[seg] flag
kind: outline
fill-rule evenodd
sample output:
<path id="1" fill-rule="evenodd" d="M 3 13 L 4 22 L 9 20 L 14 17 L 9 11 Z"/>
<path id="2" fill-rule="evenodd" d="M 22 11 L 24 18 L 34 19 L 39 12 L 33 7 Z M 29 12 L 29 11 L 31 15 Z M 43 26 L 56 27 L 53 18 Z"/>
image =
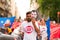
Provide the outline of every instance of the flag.
<path id="1" fill-rule="evenodd" d="M 50 18 L 48 18 L 48 20 L 46 22 L 47 28 L 48 40 L 50 40 Z"/>
<path id="2" fill-rule="evenodd" d="M 11 17 L 7 18 L 8 17 L 3 18 L 5 17 L 0 17 L 0 28 L 3 28 L 6 21 L 9 20 L 10 22 L 11 25 L 14 21 L 15 17 Z"/>

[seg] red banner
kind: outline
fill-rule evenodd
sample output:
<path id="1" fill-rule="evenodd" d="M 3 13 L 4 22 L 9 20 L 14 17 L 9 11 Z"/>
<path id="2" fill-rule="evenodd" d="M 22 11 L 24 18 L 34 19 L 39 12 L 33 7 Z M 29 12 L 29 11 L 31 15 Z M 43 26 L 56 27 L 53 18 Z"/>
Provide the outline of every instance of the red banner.
<path id="1" fill-rule="evenodd" d="M 52 24 L 51 22 L 50 27 L 51 35 L 50 36 L 50 40 L 57 39 L 55 38 L 60 38 L 60 24 Z"/>

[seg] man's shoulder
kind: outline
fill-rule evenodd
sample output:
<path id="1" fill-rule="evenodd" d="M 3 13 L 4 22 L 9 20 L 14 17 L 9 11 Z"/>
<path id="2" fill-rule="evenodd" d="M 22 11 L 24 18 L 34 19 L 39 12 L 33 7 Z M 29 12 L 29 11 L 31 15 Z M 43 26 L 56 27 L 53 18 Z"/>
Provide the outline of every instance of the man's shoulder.
<path id="1" fill-rule="evenodd" d="M 27 21 L 23 21 L 22 24 L 28 23 L 27 22 Z"/>

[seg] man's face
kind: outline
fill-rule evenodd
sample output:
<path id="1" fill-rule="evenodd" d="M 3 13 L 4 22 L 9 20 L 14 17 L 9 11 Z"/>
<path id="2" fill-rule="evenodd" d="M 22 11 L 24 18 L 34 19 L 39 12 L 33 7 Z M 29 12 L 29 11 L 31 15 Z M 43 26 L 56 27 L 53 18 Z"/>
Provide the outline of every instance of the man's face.
<path id="1" fill-rule="evenodd" d="M 27 21 L 30 22 L 32 18 L 31 14 L 27 14 L 26 17 Z"/>
<path id="2" fill-rule="evenodd" d="M 37 18 L 37 13 L 36 12 L 32 12 L 32 16 L 33 18 Z"/>

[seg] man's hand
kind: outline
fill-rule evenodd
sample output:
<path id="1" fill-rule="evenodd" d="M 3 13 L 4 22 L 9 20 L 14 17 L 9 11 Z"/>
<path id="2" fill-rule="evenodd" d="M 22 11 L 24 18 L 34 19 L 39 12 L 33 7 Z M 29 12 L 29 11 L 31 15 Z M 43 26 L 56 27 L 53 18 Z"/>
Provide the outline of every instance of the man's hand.
<path id="1" fill-rule="evenodd" d="M 34 25 L 36 20 L 33 18 L 32 19 L 32 22 Z"/>

